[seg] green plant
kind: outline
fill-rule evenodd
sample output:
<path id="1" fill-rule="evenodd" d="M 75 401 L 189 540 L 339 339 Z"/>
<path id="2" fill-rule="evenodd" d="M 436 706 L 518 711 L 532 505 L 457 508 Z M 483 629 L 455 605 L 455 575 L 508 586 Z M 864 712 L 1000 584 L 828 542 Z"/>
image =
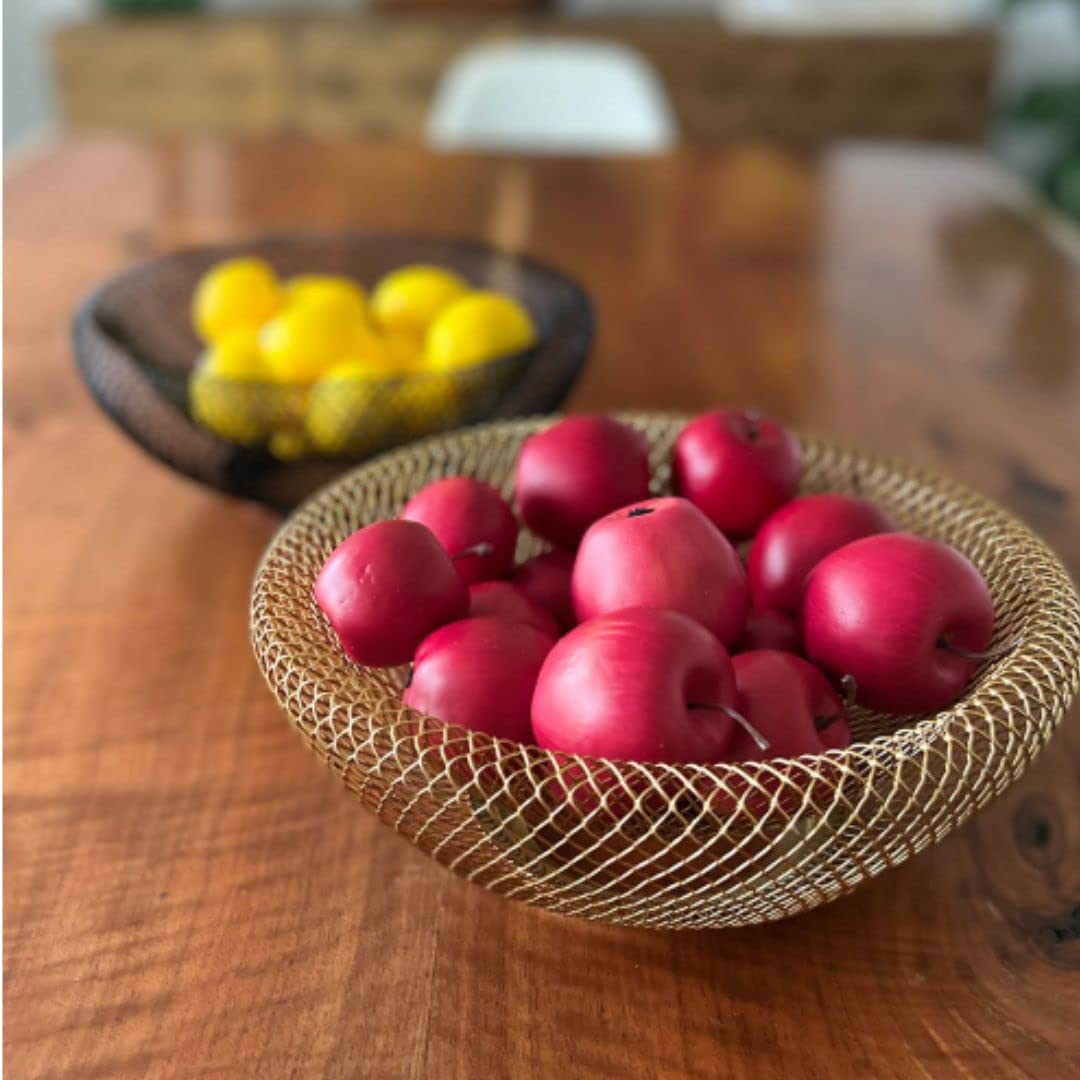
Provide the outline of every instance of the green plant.
<path id="1" fill-rule="evenodd" d="M 1006 98 L 1001 104 L 1000 122 L 1008 129 L 1044 133 L 1051 148 L 1041 166 L 1036 167 L 1031 178 L 1048 198 L 1073 218 L 1080 220 L 1080 75 L 1070 74 L 1050 77 Z M 1006 13 L 1035 0 L 1001 0 Z M 1074 0 L 1073 6 L 1080 33 L 1080 0 Z"/>

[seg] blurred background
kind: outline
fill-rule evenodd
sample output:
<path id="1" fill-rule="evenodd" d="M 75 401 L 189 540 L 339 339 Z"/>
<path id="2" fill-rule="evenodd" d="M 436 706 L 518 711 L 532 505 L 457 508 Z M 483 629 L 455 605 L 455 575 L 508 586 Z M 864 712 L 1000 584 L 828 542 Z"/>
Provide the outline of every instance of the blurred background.
<path id="1" fill-rule="evenodd" d="M 203 134 L 424 141 L 449 149 L 653 153 L 675 146 L 750 137 L 804 146 L 853 135 L 985 146 L 1072 216 L 1080 219 L 1080 0 L 309 0 L 8 0 L 4 5 L 4 156 L 13 157 L 56 131 L 117 131 L 156 136 Z"/>

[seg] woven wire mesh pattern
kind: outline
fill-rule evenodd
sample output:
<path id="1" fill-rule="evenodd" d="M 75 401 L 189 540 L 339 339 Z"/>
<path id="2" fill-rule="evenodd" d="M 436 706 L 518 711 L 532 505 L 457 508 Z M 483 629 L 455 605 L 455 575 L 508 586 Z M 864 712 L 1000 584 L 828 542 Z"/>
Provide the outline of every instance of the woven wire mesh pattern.
<path id="1" fill-rule="evenodd" d="M 182 251 L 142 263 L 108 280 L 83 302 L 73 321 L 73 343 L 77 366 L 92 395 L 113 420 L 145 450 L 174 469 L 202 483 L 282 509 L 291 508 L 362 458 L 416 437 L 484 419 L 507 418 L 558 409 L 583 369 L 592 340 L 593 313 L 585 291 L 565 274 L 529 258 L 456 238 L 395 233 L 299 233 L 266 236 L 235 244 Z M 264 257 L 282 278 L 309 273 L 344 274 L 369 287 L 389 271 L 410 263 L 432 263 L 458 272 L 474 286 L 499 290 L 522 301 L 536 322 L 540 340 L 534 348 L 473 368 L 377 385 L 362 408 L 342 395 L 342 408 L 357 415 L 339 459 L 310 455 L 299 461 L 279 462 L 265 449 L 265 420 L 292 411 L 294 390 L 251 383 L 207 387 L 239 430 L 252 432 L 251 447 L 222 439 L 192 419 L 187 380 L 202 351 L 191 326 L 190 303 L 197 281 L 215 263 L 238 254 Z"/>
<path id="2" fill-rule="evenodd" d="M 1019 641 L 1005 657 L 985 664 L 966 695 L 945 712 L 904 718 L 856 709 L 851 748 L 803 758 L 737 765 L 634 764 L 560 755 L 434 722 L 400 704 L 405 671 L 359 668 L 345 658 L 312 597 L 312 583 L 323 561 L 340 540 L 362 525 L 395 515 L 412 493 L 435 479 L 454 474 L 475 475 L 511 495 L 515 455 L 525 437 L 552 421 L 547 418 L 490 424 L 408 446 L 349 473 L 304 505 L 276 536 L 256 575 L 251 614 L 255 652 L 270 686 L 303 737 L 368 808 L 449 869 L 494 891 L 559 913 L 612 923 L 653 927 L 698 928 L 757 924 L 797 914 L 834 899 L 948 834 L 1019 777 L 1053 732 L 1080 686 L 1080 600 L 1060 563 L 1036 536 L 995 504 L 944 478 L 807 437 L 804 491 L 857 491 L 888 509 L 905 528 L 952 543 L 974 561 L 989 583 L 996 612 L 995 642 Z M 656 492 L 668 491 L 670 447 L 688 417 L 631 413 L 622 416 L 650 439 Z M 541 542 L 522 531 L 518 559 L 542 550 Z"/>

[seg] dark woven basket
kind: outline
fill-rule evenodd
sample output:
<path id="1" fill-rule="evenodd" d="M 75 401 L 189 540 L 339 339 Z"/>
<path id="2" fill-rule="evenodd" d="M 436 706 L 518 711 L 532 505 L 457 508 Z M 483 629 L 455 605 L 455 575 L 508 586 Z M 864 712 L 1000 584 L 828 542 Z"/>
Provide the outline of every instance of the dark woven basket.
<path id="1" fill-rule="evenodd" d="M 562 273 L 525 257 L 455 238 L 397 234 L 279 234 L 225 246 L 186 250 L 143 263 L 107 281 L 82 303 L 73 322 L 74 351 L 78 369 L 97 402 L 127 434 L 158 460 L 197 482 L 287 511 L 362 458 L 309 457 L 293 462 L 280 462 L 263 447 L 245 447 L 220 438 L 190 419 L 187 379 L 202 350 L 190 322 L 190 301 L 198 278 L 217 261 L 243 253 L 266 258 L 282 278 L 303 273 L 341 273 L 369 286 L 390 270 L 408 263 L 433 263 L 456 271 L 477 287 L 497 289 L 524 303 L 538 326 L 540 341 L 533 349 L 450 376 L 455 382 L 451 408 L 391 423 L 364 458 L 412 438 L 490 419 L 509 418 L 554 410 L 564 401 L 584 366 L 593 335 L 593 311 L 583 288 Z"/>

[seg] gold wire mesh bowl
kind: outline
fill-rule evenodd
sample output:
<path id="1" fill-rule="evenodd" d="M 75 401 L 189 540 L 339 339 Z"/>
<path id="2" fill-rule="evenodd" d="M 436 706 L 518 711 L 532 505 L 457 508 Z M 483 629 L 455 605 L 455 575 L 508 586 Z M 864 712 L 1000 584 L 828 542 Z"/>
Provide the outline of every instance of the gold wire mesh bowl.
<path id="1" fill-rule="evenodd" d="M 550 418 L 488 424 L 407 446 L 348 473 L 303 505 L 276 536 L 256 574 L 251 613 L 255 651 L 268 683 L 308 744 L 370 809 L 443 865 L 490 890 L 564 914 L 631 926 L 698 928 L 747 925 L 784 918 L 829 902 L 944 837 L 1020 776 L 1057 726 L 1080 684 L 1080 600 L 1061 564 L 1035 535 L 996 505 L 947 479 L 809 437 L 802 440 L 807 460 L 803 491 L 858 491 L 886 508 L 905 528 L 949 542 L 971 558 L 989 582 L 996 611 L 995 642 L 1019 641 L 1004 658 L 986 664 L 965 696 L 948 710 L 924 717 L 898 717 L 857 710 L 852 726 L 855 743 L 848 750 L 758 764 L 708 766 L 639 764 L 563 756 L 438 723 L 400 704 L 405 671 L 360 668 L 345 658 L 311 595 L 314 577 L 337 542 L 362 525 L 395 515 L 412 493 L 433 480 L 452 474 L 471 474 L 511 494 L 514 460 L 524 437 L 550 422 Z M 668 491 L 670 447 L 687 418 L 680 415 L 622 415 L 650 439 L 656 492 Z M 541 542 L 523 531 L 519 559 L 541 551 Z"/>

